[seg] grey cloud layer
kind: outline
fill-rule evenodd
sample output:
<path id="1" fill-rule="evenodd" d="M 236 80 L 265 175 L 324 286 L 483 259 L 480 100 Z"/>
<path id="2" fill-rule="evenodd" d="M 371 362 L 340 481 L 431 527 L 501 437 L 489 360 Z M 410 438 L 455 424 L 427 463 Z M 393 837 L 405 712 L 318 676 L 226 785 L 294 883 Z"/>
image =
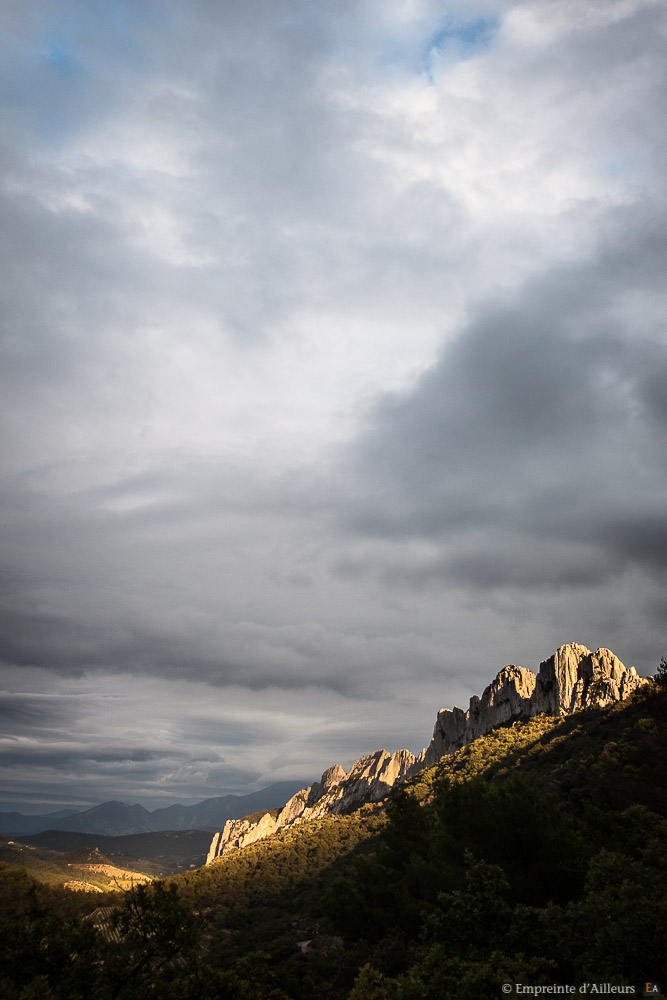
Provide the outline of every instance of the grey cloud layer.
<path id="1" fill-rule="evenodd" d="M 513 600 L 526 614 L 535 612 L 535 595 L 541 595 L 540 614 L 590 628 L 613 646 L 632 632 L 635 655 L 654 658 L 664 636 L 664 587 L 667 575 L 667 460 L 663 395 L 657 388 L 667 376 L 667 332 L 664 321 L 664 210 L 661 204 L 647 217 L 641 213 L 633 226 L 608 225 L 604 243 L 592 259 L 531 281 L 511 303 L 494 303 L 484 308 L 409 394 L 385 398 L 373 411 L 355 458 L 357 496 L 348 504 L 348 525 L 359 537 L 376 539 L 359 557 L 343 554 L 338 569 L 344 575 L 378 574 L 386 584 L 400 589 L 451 588 Z M 584 613 L 574 610 L 574 601 L 583 602 Z"/>
<path id="2" fill-rule="evenodd" d="M 369 497 L 352 516 L 358 531 L 390 536 L 459 540 L 470 531 L 472 548 L 480 549 L 479 529 L 497 529 L 547 542 L 600 546 L 601 564 L 597 571 L 622 570 L 629 560 L 664 571 L 665 413 L 659 386 L 667 373 L 664 320 L 654 315 L 654 306 L 665 302 L 661 276 L 667 263 L 664 246 L 640 229 L 625 260 L 603 250 L 592 261 L 531 282 L 511 304 L 492 303 L 407 395 L 391 397 L 377 405 L 358 451 L 358 478 Z M 646 287 L 646 316 L 639 305 L 626 317 L 623 300 L 635 287 L 638 270 Z M 524 580 L 530 587 L 551 570 L 538 549 L 534 579 Z M 617 241 L 628 237 L 627 228 L 616 232 Z"/>
<path id="3" fill-rule="evenodd" d="M 478 690 L 505 661 L 535 664 L 564 640 L 607 645 L 648 672 L 664 650 L 666 430 L 664 109 L 667 105 L 664 6 L 650 2 L 380 2 L 315 5 L 296 0 L 95 6 L 75 1 L 3 7 L 5 126 L 0 161 L 2 357 L 0 651 L 8 693 L 1 716 L 13 745 L 6 744 L 14 791 L 49 759 L 73 789 L 77 766 L 113 785 L 166 795 L 164 781 L 205 794 L 274 774 L 309 777 L 312 745 L 324 767 L 347 746 L 371 751 L 381 730 L 419 750 L 439 706 Z M 180 729 L 171 718 L 165 744 L 140 728 L 142 714 L 161 729 L 161 684 L 188 683 Z M 85 685 L 101 740 L 76 749 L 77 708 L 65 709 L 74 682 Z M 137 699 L 106 715 L 93 684 L 120 677 Z M 323 709 L 306 730 L 281 699 Z"/>

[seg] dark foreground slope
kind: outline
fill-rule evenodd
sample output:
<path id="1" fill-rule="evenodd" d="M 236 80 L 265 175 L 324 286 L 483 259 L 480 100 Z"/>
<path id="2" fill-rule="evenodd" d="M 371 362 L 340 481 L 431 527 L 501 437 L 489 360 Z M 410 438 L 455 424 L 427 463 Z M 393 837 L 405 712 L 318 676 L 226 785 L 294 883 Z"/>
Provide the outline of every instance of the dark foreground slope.
<path id="1" fill-rule="evenodd" d="M 362 1000 L 463 1000 L 501 997 L 501 984 L 609 984 L 641 994 L 643 981 L 665 977 L 667 921 L 667 694 L 654 688 L 610 709 L 586 711 L 562 720 L 541 716 L 482 737 L 419 775 L 393 796 L 386 811 L 377 806 L 290 829 L 199 870 L 125 896 L 116 942 L 108 935 L 109 916 L 98 920 L 107 933 L 96 932 L 91 921 L 78 926 L 61 912 L 54 924 L 53 905 L 31 911 L 25 895 L 14 887 L 12 908 L 2 929 L 4 996 L 129 998 L 154 996 L 188 998 Z M 60 951 L 49 944 L 58 927 Z"/>

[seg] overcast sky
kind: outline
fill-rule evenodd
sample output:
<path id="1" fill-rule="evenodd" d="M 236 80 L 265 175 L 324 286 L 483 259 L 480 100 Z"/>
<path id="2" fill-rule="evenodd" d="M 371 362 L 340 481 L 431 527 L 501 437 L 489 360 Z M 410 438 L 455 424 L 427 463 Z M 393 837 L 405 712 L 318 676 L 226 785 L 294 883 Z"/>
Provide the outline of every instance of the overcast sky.
<path id="1" fill-rule="evenodd" d="M 303 778 L 381 747 L 418 751 L 428 742 L 438 708 L 466 703 L 508 662 L 534 668 L 565 641 L 608 647 L 644 674 L 654 673 L 664 652 L 667 549 L 667 142 L 667 6 L 656 0 L 5 0 L 0 10 L 2 410 L 0 618 L 2 753 L 0 808 L 42 809 L 120 799 L 153 807 Z"/>

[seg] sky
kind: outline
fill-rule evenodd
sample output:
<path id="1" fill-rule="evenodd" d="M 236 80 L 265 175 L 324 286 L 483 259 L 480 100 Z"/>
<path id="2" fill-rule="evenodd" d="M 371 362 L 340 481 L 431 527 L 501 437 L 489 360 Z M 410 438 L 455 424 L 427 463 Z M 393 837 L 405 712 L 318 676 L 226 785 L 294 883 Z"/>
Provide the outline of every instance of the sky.
<path id="1" fill-rule="evenodd" d="M 0 370 L 0 808 L 34 812 L 117 799 L 152 807 L 256 790 L 280 779 L 313 781 L 327 767 L 379 749 L 418 751 L 428 743 L 438 709 L 468 703 L 509 662 L 533 669 L 566 641 L 607 648 L 648 676 L 664 656 L 667 552 L 667 131 L 667 7 L 659 0 L 254 0 L 5 0 L 0 10 L 0 313 L 2 320 Z"/>

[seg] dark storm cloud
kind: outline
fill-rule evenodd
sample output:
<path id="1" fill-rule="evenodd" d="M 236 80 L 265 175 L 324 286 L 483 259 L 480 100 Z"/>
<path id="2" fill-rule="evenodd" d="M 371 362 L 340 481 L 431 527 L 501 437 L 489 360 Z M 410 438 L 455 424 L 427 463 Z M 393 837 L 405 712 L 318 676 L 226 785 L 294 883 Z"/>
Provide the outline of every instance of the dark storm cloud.
<path id="1" fill-rule="evenodd" d="M 56 699 L 46 695 L 24 694 L 11 694 L 2 692 L 0 696 L 0 727 L 10 726 L 13 732 L 20 732 L 26 730 L 35 730 L 44 731 L 71 720 L 73 714 L 69 705 L 62 699 Z"/>
<path id="2" fill-rule="evenodd" d="M 186 720 L 182 720 L 176 724 L 174 731 L 176 740 L 184 745 L 190 745 L 194 742 L 199 742 L 202 746 L 224 745 L 237 747 L 264 745 L 269 744 L 274 738 L 274 734 L 269 730 L 249 729 L 247 722 L 229 716 L 213 718 L 202 715 L 192 715 Z M 216 754 L 210 760 L 220 760 L 220 756 Z"/>
<path id="3" fill-rule="evenodd" d="M 91 670 L 203 680 L 215 686 L 239 685 L 258 691 L 276 687 L 288 689 L 314 684 L 342 693 L 361 692 L 349 657 L 323 629 L 287 627 L 274 628 L 246 622 L 230 628 L 206 627 L 193 634 L 164 623 L 143 631 L 133 627 L 107 623 L 105 614 L 98 612 L 98 622 L 84 622 L 75 616 L 70 619 L 35 612 L 28 614 L 12 609 L 2 609 L 0 616 L 0 658 L 10 667 L 36 667 L 70 676 L 79 676 Z"/>
<path id="4" fill-rule="evenodd" d="M 70 617 L 47 615 L 36 609 L 29 614 L 14 607 L 2 609 L 0 616 L 0 655 L 8 668 L 35 667 L 68 677 L 107 671 L 125 674 L 205 681 L 217 688 L 236 684 L 257 692 L 278 688 L 292 690 L 311 684 L 335 692 L 369 697 L 365 678 L 358 676 L 354 644 L 346 644 L 344 638 L 316 625 L 272 626 L 244 621 L 227 626 L 203 617 L 197 630 L 166 621 L 164 612 L 158 608 L 152 628 L 139 629 L 131 620 L 124 625 L 119 618 L 131 616 L 120 600 L 112 608 L 115 620 L 110 620 L 109 611 L 95 599 L 91 616 L 81 610 L 81 596 L 74 590 Z M 144 598 L 140 592 L 132 613 L 135 618 Z M 257 740 L 256 734 L 247 731 L 247 741 Z M 235 742 L 243 742 L 240 729 Z M 148 617 L 155 616 L 146 603 Z"/>
<path id="5" fill-rule="evenodd" d="M 667 571 L 667 518 L 663 509 L 667 480 L 667 450 L 659 385 L 667 363 L 667 330 L 660 310 L 667 259 L 666 245 L 655 219 L 643 217 L 634 229 L 616 227 L 611 248 L 601 246 L 593 259 L 534 279 L 511 300 L 478 307 L 477 316 L 409 393 L 387 397 L 376 406 L 357 452 L 356 499 L 348 506 L 348 523 L 359 534 L 395 543 L 412 539 L 430 540 L 435 548 L 417 567 L 393 562 L 389 549 L 377 559 L 385 580 L 409 586 L 421 579 L 481 588 L 586 588 L 635 565 L 657 579 Z M 354 572 L 354 560 L 342 558 L 340 571 Z M 631 302 L 637 292 L 644 296 L 642 305 Z"/>
<path id="6" fill-rule="evenodd" d="M 47 764 L 56 771 L 76 767 L 83 769 L 92 766 L 99 766 L 107 772 L 122 771 L 129 765 L 148 765 L 139 769 L 146 775 L 153 774 L 166 760 L 173 761 L 181 758 L 186 759 L 186 754 L 162 754 L 139 748 L 120 748 L 111 750 L 97 749 L 93 747 L 72 747 L 65 750 L 45 742 L 41 745 L 32 745 L 28 747 L 19 745 L 14 748 L 9 745 L 3 746 L 3 766 L 30 766 Z"/>

